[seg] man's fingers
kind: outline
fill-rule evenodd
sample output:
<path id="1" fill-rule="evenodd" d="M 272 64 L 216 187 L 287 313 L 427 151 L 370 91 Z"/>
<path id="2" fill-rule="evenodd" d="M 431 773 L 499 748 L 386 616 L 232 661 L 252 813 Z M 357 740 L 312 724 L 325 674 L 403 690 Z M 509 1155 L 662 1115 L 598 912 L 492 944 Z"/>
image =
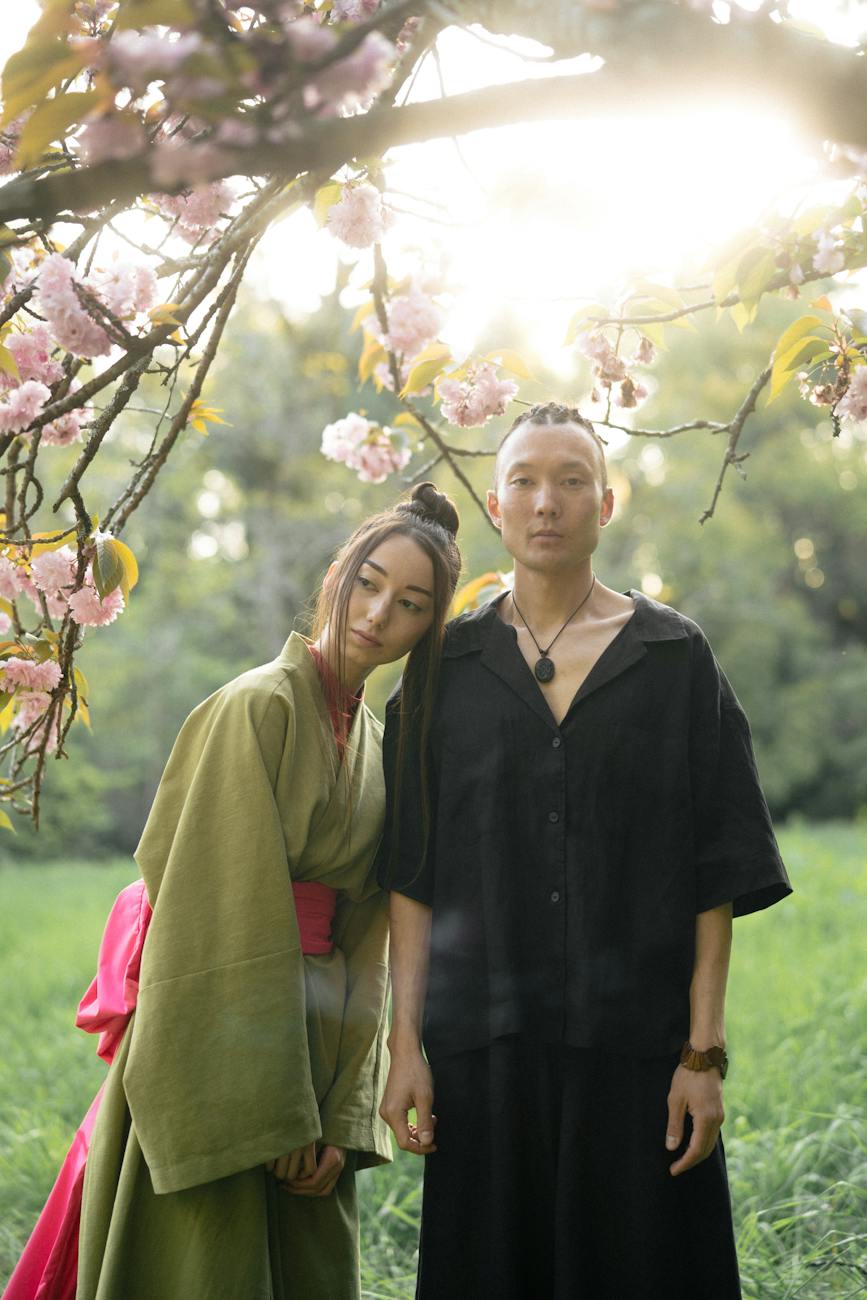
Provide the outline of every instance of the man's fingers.
<path id="1" fill-rule="evenodd" d="M 425 1094 L 416 1098 L 415 1102 L 416 1116 L 416 1129 L 419 1145 L 426 1147 L 432 1145 L 434 1138 L 435 1119 L 432 1114 L 432 1107 L 433 1097 Z"/>
<path id="2" fill-rule="evenodd" d="M 694 1118 L 694 1126 L 690 1141 L 686 1151 L 681 1158 L 672 1164 L 669 1171 L 673 1176 L 677 1176 L 700 1163 L 710 1155 L 714 1149 L 721 1124 L 708 1119 Z"/>
<path id="3" fill-rule="evenodd" d="M 670 1094 L 668 1100 L 668 1118 L 665 1143 L 667 1151 L 675 1151 L 683 1139 L 684 1120 L 686 1111 L 686 1103 L 684 1098 Z"/>

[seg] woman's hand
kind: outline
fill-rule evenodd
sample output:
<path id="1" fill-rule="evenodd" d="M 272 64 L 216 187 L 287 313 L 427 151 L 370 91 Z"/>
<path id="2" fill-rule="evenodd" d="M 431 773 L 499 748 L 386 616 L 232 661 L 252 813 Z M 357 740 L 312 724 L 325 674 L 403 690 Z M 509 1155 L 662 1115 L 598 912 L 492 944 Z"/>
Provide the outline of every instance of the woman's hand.
<path id="1" fill-rule="evenodd" d="M 323 1197 L 331 1194 L 345 1166 L 346 1154 L 344 1148 L 326 1144 L 321 1147 L 312 1172 L 308 1173 L 301 1173 L 293 1179 L 287 1179 L 284 1183 L 285 1190 L 294 1195 L 313 1197 Z"/>
<path id="2" fill-rule="evenodd" d="M 286 1155 L 267 1162 L 265 1166 L 266 1170 L 273 1173 L 278 1182 L 285 1184 L 292 1180 L 316 1173 L 316 1145 L 314 1141 L 305 1146 L 298 1148 Z"/>

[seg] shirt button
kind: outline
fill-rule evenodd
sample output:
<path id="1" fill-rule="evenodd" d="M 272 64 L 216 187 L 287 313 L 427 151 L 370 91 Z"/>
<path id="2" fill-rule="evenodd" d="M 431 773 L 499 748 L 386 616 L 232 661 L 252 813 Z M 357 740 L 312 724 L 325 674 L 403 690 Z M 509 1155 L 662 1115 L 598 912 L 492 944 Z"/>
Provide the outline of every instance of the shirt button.
<path id="1" fill-rule="evenodd" d="M 551 811 L 548 815 L 549 822 L 553 823 L 557 823 L 559 820 L 559 813 L 555 811 Z"/>
<path id="2" fill-rule="evenodd" d="M 551 891 L 550 897 L 551 903 L 557 903 L 560 899 L 560 895 L 559 891 Z"/>
<path id="3" fill-rule="evenodd" d="M 558 736 L 552 739 L 552 745 L 554 748 L 558 748 L 561 746 L 562 742 L 561 738 Z"/>

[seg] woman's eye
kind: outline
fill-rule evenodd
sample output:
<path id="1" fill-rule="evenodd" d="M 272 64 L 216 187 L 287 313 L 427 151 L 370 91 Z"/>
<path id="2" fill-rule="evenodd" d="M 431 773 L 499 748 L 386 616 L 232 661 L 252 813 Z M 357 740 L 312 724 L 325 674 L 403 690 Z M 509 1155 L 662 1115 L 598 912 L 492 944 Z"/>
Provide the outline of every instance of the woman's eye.
<path id="1" fill-rule="evenodd" d="M 372 587 L 373 583 L 368 579 L 362 575 L 358 574 L 357 576 L 357 580 L 364 588 Z"/>
<path id="2" fill-rule="evenodd" d="M 402 602 L 406 608 L 412 612 L 422 612 L 421 607 L 411 600 L 406 597 Z"/>

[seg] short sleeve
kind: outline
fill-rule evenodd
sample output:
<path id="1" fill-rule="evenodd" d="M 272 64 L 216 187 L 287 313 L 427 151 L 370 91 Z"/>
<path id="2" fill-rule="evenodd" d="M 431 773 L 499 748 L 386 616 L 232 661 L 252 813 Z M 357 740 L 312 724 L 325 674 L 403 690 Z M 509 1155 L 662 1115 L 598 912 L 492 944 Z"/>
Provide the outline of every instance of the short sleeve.
<path id="1" fill-rule="evenodd" d="M 735 917 L 773 906 L 792 891 L 780 854 L 755 762 L 748 720 L 731 686 L 716 661 L 707 642 L 702 636 L 694 648 L 690 752 L 694 815 L 696 909 L 699 913 L 731 901 Z"/>
<path id="2" fill-rule="evenodd" d="M 399 686 L 388 700 L 383 741 L 383 759 L 386 788 L 386 805 L 384 829 L 376 860 L 377 879 L 382 889 L 398 892 L 428 906 L 433 906 L 436 809 L 436 782 L 430 757 L 423 763 L 418 727 L 411 719 L 407 725 L 403 756 L 399 746 L 401 719 Z"/>

